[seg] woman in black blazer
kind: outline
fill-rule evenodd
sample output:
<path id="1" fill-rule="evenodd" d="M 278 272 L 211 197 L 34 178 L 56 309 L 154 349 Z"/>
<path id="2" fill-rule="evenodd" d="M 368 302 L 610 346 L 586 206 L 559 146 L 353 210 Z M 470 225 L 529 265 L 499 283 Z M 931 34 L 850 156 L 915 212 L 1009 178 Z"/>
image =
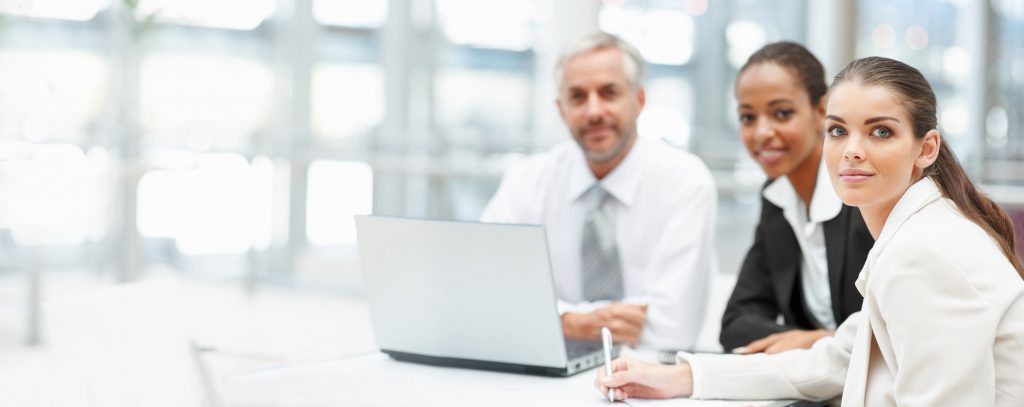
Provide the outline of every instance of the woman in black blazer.
<path id="1" fill-rule="evenodd" d="M 858 209 L 843 205 L 834 192 L 821 160 L 824 135 L 825 95 L 827 88 L 821 63 L 803 46 L 788 42 L 768 44 L 753 54 L 741 69 L 736 84 L 740 132 L 745 146 L 769 178 L 762 191 L 762 210 L 753 245 L 748 252 L 723 316 L 720 340 L 726 350 L 738 353 L 775 352 L 796 348 L 807 348 L 822 336 L 831 335 L 833 329 L 851 314 L 860 310 L 862 299 L 854 284 L 873 242 Z"/>

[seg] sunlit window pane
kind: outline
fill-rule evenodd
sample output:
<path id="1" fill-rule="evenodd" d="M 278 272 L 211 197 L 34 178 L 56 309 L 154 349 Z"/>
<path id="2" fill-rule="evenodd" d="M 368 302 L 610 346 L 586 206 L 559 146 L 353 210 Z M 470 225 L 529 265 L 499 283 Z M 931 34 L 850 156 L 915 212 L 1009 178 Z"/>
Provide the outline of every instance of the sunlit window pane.
<path id="1" fill-rule="evenodd" d="M 311 163 L 308 170 L 307 217 L 306 227 L 308 240 L 317 246 L 352 244 L 356 243 L 356 236 L 353 215 L 371 213 L 373 201 L 373 173 L 371 168 L 363 163 L 319 160 Z"/>
<path id="2" fill-rule="evenodd" d="M 600 13 L 600 27 L 604 31 L 618 35 L 638 48 L 647 62 L 659 64 L 680 65 L 689 62 L 693 55 L 694 27 L 692 17 L 681 9 L 664 8 L 647 10 L 632 7 L 612 5 L 603 7 Z"/>
<path id="3" fill-rule="evenodd" d="M 276 0 L 140 0 L 136 9 L 136 17 L 140 19 L 147 19 L 151 18 L 161 21 L 189 25 L 248 30 L 256 28 L 266 19 L 273 14 L 276 8 Z"/>
<path id="4" fill-rule="evenodd" d="M 254 61 L 239 58 L 185 55 L 159 55 L 145 58 L 142 63 L 140 120 L 146 135 L 158 144 L 181 145 L 200 150 L 216 147 L 230 148 L 245 145 L 253 134 L 265 126 L 269 118 L 272 86 L 272 75 L 268 67 Z"/>
<path id="5" fill-rule="evenodd" d="M 384 74 L 379 66 L 367 64 L 319 64 L 313 68 L 311 83 L 311 119 L 313 132 L 317 137 L 336 140 L 369 131 L 382 122 L 384 115 L 385 104 L 384 97 L 385 91 Z"/>
<path id="6" fill-rule="evenodd" d="M 736 20 L 729 23 L 726 28 L 726 38 L 729 46 L 728 57 L 729 61 L 733 67 L 737 68 L 741 67 L 750 56 L 752 54 L 768 42 L 768 34 L 764 26 L 757 22 L 744 20 Z"/>
<path id="7" fill-rule="evenodd" d="M 500 128 L 507 130 L 524 129 L 527 122 L 531 84 L 527 78 L 521 75 L 499 72 L 452 69 L 439 74 L 436 85 L 436 98 L 439 120 L 446 127 Z"/>
<path id="8" fill-rule="evenodd" d="M 321 24 L 328 25 L 373 28 L 381 26 L 387 18 L 388 11 L 387 0 L 313 0 L 313 13 L 316 20 Z"/>
<path id="9" fill-rule="evenodd" d="M 448 39 L 454 43 L 483 47 L 516 50 L 527 50 L 534 44 L 534 27 L 538 24 L 539 8 L 536 0 L 499 1 L 456 0 L 435 0 L 442 30 Z"/>
<path id="10" fill-rule="evenodd" d="M 647 101 L 645 107 L 638 120 L 638 133 L 644 137 L 656 137 L 664 139 L 674 145 L 684 148 L 689 148 L 691 131 L 692 91 L 689 82 L 676 78 L 657 78 L 649 81 L 646 87 L 647 93 Z"/>
<path id="11" fill-rule="evenodd" d="M 992 162 L 996 159 L 1012 160 L 1019 164 L 1024 157 L 1024 34 L 1024 2 L 1012 0 L 997 0 L 992 2 L 994 14 L 992 31 L 994 34 L 991 49 L 998 58 L 986 65 L 992 65 L 991 71 L 994 75 L 990 89 L 995 104 L 986 115 L 986 140 L 989 147 L 986 155 Z M 1019 183 L 1024 179 L 1024 175 L 1019 171 L 1007 171 L 991 168 L 987 171 L 988 177 L 1009 179 Z M 970 58 L 960 57 L 958 62 L 964 65 L 969 65 Z M 949 62 L 943 64 L 948 67 Z"/>
<path id="12" fill-rule="evenodd" d="M 237 154 L 201 154 L 194 158 L 195 166 L 189 169 L 155 170 L 148 172 L 140 179 L 138 191 L 138 227 L 142 236 L 149 238 L 163 237 L 175 239 L 178 249 L 185 255 L 208 254 L 238 254 L 248 251 L 261 235 L 265 235 L 269 224 L 266 192 L 271 181 L 264 171 L 254 171 L 245 158 Z"/>
<path id="13" fill-rule="evenodd" d="M 5 0 L 0 2 L 0 13 L 26 17 L 46 18 L 79 21 L 85 21 L 93 19 L 99 11 L 107 7 L 111 0 Z"/>
<path id="14" fill-rule="evenodd" d="M 31 141 L 80 141 L 87 128 L 94 124 L 98 117 L 103 104 L 107 85 L 107 64 L 95 54 L 81 51 L 51 50 L 46 51 L 10 50 L 0 52 L 0 89 L 0 137 L 21 139 Z"/>
<path id="15" fill-rule="evenodd" d="M 31 158 L 26 160 L 0 161 L 0 195 L 5 198 L 0 200 L 0 228 L 10 229 L 17 245 L 77 245 L 88 239 L 96 239 L 101 235 L 109 210 L 106 200 L 109 187 L 105 177 L 108 164 L 106 154 L 100 150 L 91 151 L 88 155 L 77 146 L 68 144 L 39 144 L 32 147 Z"/>

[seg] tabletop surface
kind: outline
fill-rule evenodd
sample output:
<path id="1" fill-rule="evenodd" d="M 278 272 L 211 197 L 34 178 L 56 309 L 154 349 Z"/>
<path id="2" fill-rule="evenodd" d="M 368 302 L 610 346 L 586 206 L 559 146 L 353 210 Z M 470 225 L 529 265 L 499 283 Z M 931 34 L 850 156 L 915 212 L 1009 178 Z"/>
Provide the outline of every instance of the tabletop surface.
<path id="1" fill-rule="evenodd" d="M 594 387 L 595 369 L 568 377 L 547 377 L 457 368 L 439 367 L 396 361 L 381 352 L 274 367 L 247 373 L 231 378 L 224 384 L 226 405 L 236 407 L 335 406 L 339 405 L 372 406 L 475 406 L 484 404 L 492 406 L 608 406 L 609 402 Z M 741 406 L 786 405 L 790 403 L 755 401 L 713 401 L 678 399 L 662 401 L 630 400 L 629 405 L 674 406 Z M 634 352 L 632 356 L 644 358 L 646 354 Z"/>

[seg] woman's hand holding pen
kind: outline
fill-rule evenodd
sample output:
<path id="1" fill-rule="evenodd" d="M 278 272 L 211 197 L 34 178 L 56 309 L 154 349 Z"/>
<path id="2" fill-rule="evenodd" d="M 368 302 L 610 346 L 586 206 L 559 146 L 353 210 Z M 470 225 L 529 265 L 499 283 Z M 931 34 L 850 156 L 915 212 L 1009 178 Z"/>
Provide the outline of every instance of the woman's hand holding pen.
<path id="1" fill-rule="evenodd" d="M 624 400 L 632 397 L 661 399 L 688 396 L 692 394 L 692 374 L 689 364 L 664 365 L 648 363 L 625 358 L 615 359 L 612 365 L 613 374 L 609 376 L 605 374 L 604 369 L 598 369 L 598 376 L 594 384 L 602 395 L 607 395 L 609 388 L 614 389 L 615 400 Z"/>

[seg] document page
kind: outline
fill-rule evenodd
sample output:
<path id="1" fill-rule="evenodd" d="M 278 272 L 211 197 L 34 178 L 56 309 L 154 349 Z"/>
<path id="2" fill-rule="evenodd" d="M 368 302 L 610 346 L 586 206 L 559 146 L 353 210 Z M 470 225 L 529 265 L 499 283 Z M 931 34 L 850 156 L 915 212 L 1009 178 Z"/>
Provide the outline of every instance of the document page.
<path id="1" fill-rule="evenodd" d="M 684 399 L 656 400 L 638 399 L 630 399 L 624 403 L 633 407 L 770 407 L 785 406 L 790 404 L 794 401 L 788 400 L 706 400 Z"/>

